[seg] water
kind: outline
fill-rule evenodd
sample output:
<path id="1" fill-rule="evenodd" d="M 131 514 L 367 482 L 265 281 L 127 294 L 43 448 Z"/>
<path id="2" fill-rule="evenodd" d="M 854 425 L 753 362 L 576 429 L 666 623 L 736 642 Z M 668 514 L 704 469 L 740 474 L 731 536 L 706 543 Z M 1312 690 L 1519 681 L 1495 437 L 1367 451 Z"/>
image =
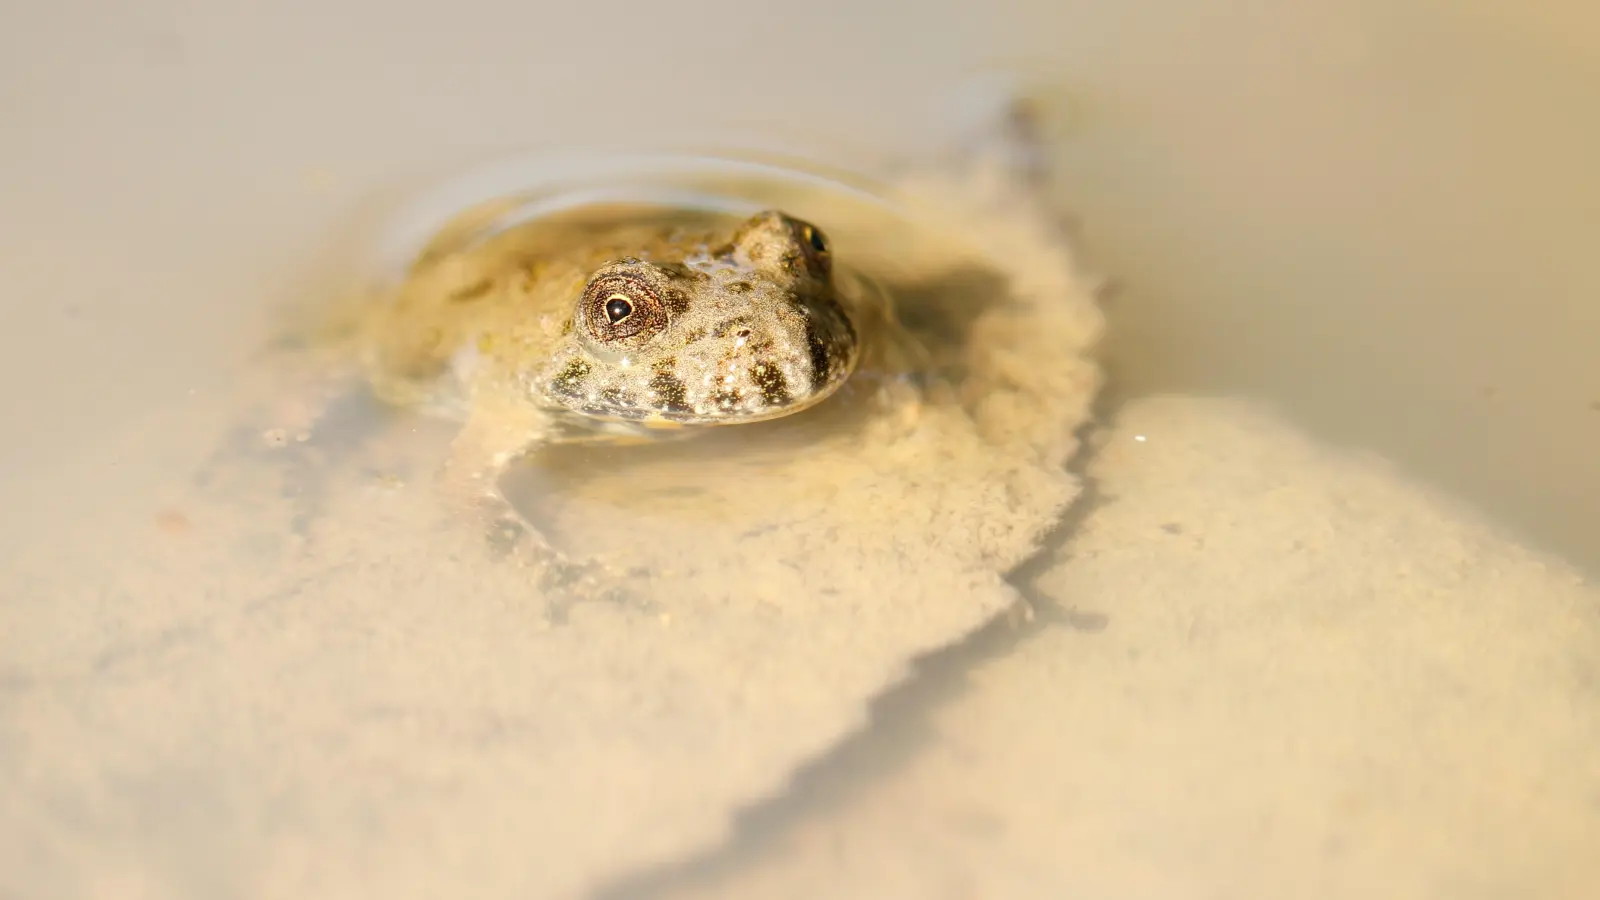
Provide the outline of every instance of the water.
<path id="1" fill-rule="evenodd" d="M 8 144 L 0 152 L 4 302 L 0 559 L 0 894 L 291 895 L 476 889 L 477 895 L 541 895 L 539 878 L 601 873 L 625 895 L 926 895 L 953 885 L 991 896 L 1063 891 L 1122 896 L 1349 894 L 1579 896 L 1592 883 L 1593 597 L 1579 573 L 1600 571 L 1596 270 L 1587 244 L 1600 208 L 1592 13 L 1576 5 L 1339 2 L 1229 6 L 1019 3 L 857 7 L 848 15 L 703 1 L 668 11 L 484 3 L 368 9 L 359 2 L 204 12 L 83 2 L 16 10 L 0 34 Z M 239 467 L 199 495 L 186 480 L 255 408 L 240 397 L 278 304 L 347 287 L 375 271 L 369 238 L 398 223 L 419 182 L 538 144 L 638 151 L 666 129 L 695 137 L 716 126 L 847 142 L 851 162 L 936 141 L 941 91 L 967 67 L 999 58 L 1038 62 L 1072 103 L 1057 165 L 1059 198 L 1118 291 L 1108 302 L 1109 429 L 1079 458 L 1099 486 L 1020 576 L 1036 613 L 924 658 L 898 688 L 899 661 L 987 618 L 1012 596 L 1006 584 L 908 564 L 855 604 L 839 588 L 924 526 L 920 505 L 866 490 L 887 480 L 771 482 L 781 505 L 824 521 L 853 502 L 884 514 L 867 550 L 842 558 L 733 528 L 766 510 L 727 473 L 726 460 L 760 459 L 756 474 L 802 471 L 812 436 L 765 428 L 724 447 L 653 454 L 564 452 L 511 489 L 571 545 L 632 543 L 694 571 L 693 614 L 655 606 L 584 606 L 553 624 L 511 570 L 469 563 L 480 546 L 431 522 L 427 478 L 451 428 L 349 401 L 335 415 L 352 439 L 309 440 L 290 469 Z M 944 483 L 939 444 L 898 459 L 926 502 Z M 1011 540 L 1001 516 L 944 530 L 951 545 Z M 985 497 L 1004 510 L 1050 492 L 1013 484 Z M 1194 397 L 1265 398 L 1268 414 Z M 683 520 L 725 530 L 695 547 Z M 981 297 L 994 272 L 974 271 L 961 288 Z"/>
<path id="2" fill-rule="evenodd" d="M 220 399 L 124 435 L 115 452 L 152 469 L 153 497 L 124 493 L 116 512 L 80 526 L 73 544 L 37 540 L 14 558 L 11 630 L 55 635 L 48 645 L 12 648 L 25 738 L 15 752 L 30 775 L 16 840 L 61 826 L 69 842 L 25 866 L 26 883 L 71 891 L 121 853 L 173 857 L 171 868 L 145 874 L 171 889 L 286 891 L 283 868 L 302 841 L 318 845 L 336 892 L 358 873 L 338 861 L 373 851 L 358 822 L 376 815 L 408 840 L 437 845 L 436 827 L 474 836 L 464 858 L 475 872 L 554 896 L 599 885 L 627 845 L 632 866 L 664 862 L 712 839 L 734 798 L 775 789 L 797 763 L 851 730 L 864 701 L 899 679 L 909 659 L 959 640 L 1022 600 L 1001 576 L 1033 553 L 1079 490 L 1066 466 L 1100 380 L 1090 356 L 1101 317 L 1047 215 L 963 170 L 937 170 L 913 187 L 892 175 L 879 195 L 802 170 L 644 157 L 599 195 L 566 173 L 455 237 L 410 245 L 433 260 L 495 232 L 530 247 L 570 245 L 597 226 L 664 216 L 687 221 L 776 206 L 825 224 L 866 351 L 849 384 L 813 410 L 655 447 L 540 447 L 505 485 L 515 501 L 563 551 L 639 572 L 617 597 L 541 588 L 533 573 L 495 555 L 478 525 L 450 514 L 434 483 L 452 436 L 451 425 L 401 410 L 384 416 L 345 398 L 327 410 L 298 408 L 296 386 L 317 386 L 311 399 L 359 395 L 358 384 L 333 392 L 298 371 L 307 348 L 259 358 L 254 379 L 214 387 Z M 386 890 L 462 877 L 437 849 L 385 874 Z M 63 824 L 39 806 L 49 792 L 100 799 L 115 820 Z M 168 460 L 209 428 L 223 443 L 196 486 Z M 179 796 L 202 811 L 131 832 L 115 822 L 148 820 L 162 799 Z M 250 811 L 279 804 L 294 838 L 286 845 Z M 373 268 L 378 303 L 404 265 Z M 172 740 L 146 746 L 141 723 L 156 717 Z M 236 847 L 228 863 L 211 870 L 192 854 Z M 389 232 L 371 259 L 405 261 Z M 97 627 L 103 597 L 114 597 L 116 628 Z M 49 760 L 49 746 L 85 746 L 69 763 Z M 86 749 L 89 729 L 117 737 L 106 751 Z M 96 546 L 95 565 L 70 565 L 82 544 Z M 496 839 L 466 821 L 502 819 Z M 563 849 L 529 856 L 529 841 Z"/>

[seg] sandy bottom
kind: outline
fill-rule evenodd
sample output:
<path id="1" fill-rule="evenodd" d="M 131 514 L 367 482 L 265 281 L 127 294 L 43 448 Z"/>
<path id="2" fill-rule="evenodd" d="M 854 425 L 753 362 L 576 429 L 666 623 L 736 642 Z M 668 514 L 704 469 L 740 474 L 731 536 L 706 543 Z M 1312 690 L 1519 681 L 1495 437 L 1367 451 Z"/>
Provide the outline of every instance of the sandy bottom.
<path id="1" fill-rule="evenodd" d="M 887 329 L 840 394 L 808 413 L 649 448 L 552 448 L 505 483 L 562 549 L 645 570 L 616 597 L 546 591 L 514 558 L 496 562 L 481 530 L 450 519 L 433 486 L 455 430 L 449 424 L 362 407 L 359 391 L 315 416 L 271 365 L 235 387 L 219 385 L 30 484 L 13 506 L 45 511 L 0 576 L 0 755 L 0 895 L 156 897 L 581 897 L 630 872 L 666 867 L 731 840 L 736 810 L 782 794 L 794 771 L 868 725 L 868 703 L 910 675 L 912 660 L 958 642 L 1023 601 L 1003 574 L 1028 558 L 1080 493 L 1068 468 L 1101 377 L 1090 356 L 1102 319 L 1050 217 L 997 189 L 1010 183 L 932 175 L 918 188 L 938 241 L 902 226 L 861 243 L 891 254 L 908 310 L 904 330 L 925 353 L 915 368 L 894 363 Z M 83 501 L 76 516 L 58 508 L 66 495 Z"/>
<path id="2" fill-rule="evenodd" d="M 1085 897 L 1600 897 L 1600 764 L 1596 756 L 1597 586 L 1532 544 L 1600 574 L 1600 267 L 1589 262 L 1600 204 L 1596 4 L 1386 3 L 929 4 L 908 41 L 906 4 L 829 9 L 714 0 L 626 14 L 604 4 L 381 5 L 361 0 L 193 10 L 98 2 L 17 4 L 6 35 L 0 298 L 10 316 L 0 348 L 0 898 Z M 1145 399 L 1123 405 L 1086 459 L 1092 490 L 1070 507 L 1048 558 L 1021 563 L 1033 620 L 1007 621 L 1017 590 L 997 574 L 1031 552 L 1037 521 L 1018 522 L 1019 499 L 1054 522 L 1077 489 L 1058 464 L 1072 442 L 1005 429 L 1075 424 L 1030 402 L 997 404 L 980 439 L 1013 438 L 1043 489 L 919 453 L 865 460 L 906 473 L 899 500 L 944 486 L 985 502 L 987 533 L 952 515 L 910 521 L 885 501 L 877 547 L 908 551 L 884 581 L 896 602 L 796 590 L 851 573 L 766 531 L 760 582 L 674 608 L 584 605 L 554 623 L 510 570 L 477 565 L 470 541 L 423 527 L 422 468 L 386 451 L 343 461 L 326 489 L 274 472 L 231 472 L 203 491 L 186 481 L 242 410 L 213 372 L 253 347 L 263 310 L 346 265 L 346 228 L 388 216 L 376 197 L 418 176 L 553 140 L 607 147 L 731 126 L 924 153 L 946 86 L 971 67 L 1033 58 L 1069 97 L 1060 184 L 1108 271 L 1124 277 L 1109 348 L 1125 393 L 1267 396 L 1288 418 L 1227 400 Z M 1310 440 L 1289 421 L 1384 453 L 1533 536 L 1513 537 L 1378 460 Z M 910 554 L 933 525 L 956 547 L 973 534 L 1007 551 L 939 570 Z M 823 535 L 837 495 L 787 484 Z M 566 537 L 605 534 L 608 520 L 556 505 Z M 989 359 L 998 381 L 1027 384 L 1040 358 Z M 584 486 L 599 513 L 630 464 Z M 449 434 L 417 433 L 426 459 Z M 660 495 L 661 522 L 683 496 Z"/>
<path id="3" fill-rule="evenodd" d="M 257 520 L 220 523 L 196 505 L 141 524 L 109 515 L 75 532 L 73 579 L 64 585 L 59 555 L 35 551 L 9 565 L 5 649 L 0 685 L 0 893 L 17 897 L 416 896 L 795 897 L 1587 897 L 1600 876 L 1600 707 L 1595 704 L 1598 590 L 1568 567 L 1526 549 L 1364 456 L 1317 446 L 1277 419 L 1234 401 L 1159 399 L 1130 403 L 1101 436 L 1089 472 L 1094 486 L 1054 557 L 1027 566 L 1033 620 L 1006 617 L 922 661 L 898 688 L 890 663 L 996 614 L 973 605 L 873 611 L 860 605 L 746 614 L 728 607 L 678 621 L 593 607 L 554 629 L 513 601 L 514 572 L 474 569 L 473 602 L 436 603 L 461 594 L 463 570 L 321 543 L 316 567 L 273 536 L 274 483 L 261 483 Z M 415 541 L 407 491 L 375 487 L 335 513 L 366 509 L 365 534 Z"/>
<path id="4" fill-rule="evenodd" d="M 1314 445 L 1280 420 L 1235 401 L 1152 398 L 1123 408 L 1090 467 L 1098 496 L 1036 588 L 1046 598 L 1032 627 L 995 629 L 923 667 L 921 683 L 880 704 L 880 731 L 807 772 L 796 795 L 748 814 L 740 840 L 723 852 L 619 885 L 614 897 L 1095 897 L 1118 898 L 1449 897 L 1590 897 L 1600 880 L 1600 715 L 1599 590 L 1563 564 L 1518 546 L 1456 505 L 1408 484 L 1378 460 Z"/>

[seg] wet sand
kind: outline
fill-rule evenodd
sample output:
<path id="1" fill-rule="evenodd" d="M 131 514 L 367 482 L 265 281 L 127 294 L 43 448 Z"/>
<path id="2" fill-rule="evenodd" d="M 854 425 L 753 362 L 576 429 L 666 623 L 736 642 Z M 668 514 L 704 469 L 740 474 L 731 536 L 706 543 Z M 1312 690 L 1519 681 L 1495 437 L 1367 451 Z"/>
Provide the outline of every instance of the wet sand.
<path id="1" fill-rule="evenodd" d="M 874 351 L 839 396 L 803 414 L 667 445 L 604 452 L 581 447 L 543 453 L 512 477 L 521 506 L 566 548 L 649 570 L 622 599 L 574 603 L 509 561 L 497 562 L 472 523 L 448 519 L 434 486 L 454 425 L 365 406 L 357 389 L 325 415 L 305 416 L 292 391 L 300 373 L 266 364 L 236 385 L 219 385 L 30 486 L 38 498 L 100 482 L 95 515 L 33 535 L 7 564 L 0 617 L 11 786 L 0 819 L 0 871 L 21 894 L 193 896 L 582 896 L 623 873 L 666 864 L 728 841 L 735 811 L 781 793 L 793 770 L 867 725 L 870 700 L 906 678 L 913 658 L 947 647 L 1024 602 L 1003 575 L 1034 552 L 1080 491 L 1067 463 L 1101 380 L 1090 352 L 1101 331 L 1100 311 L 1048 215 L 979 178 L 937 173 L 917 181 L 918 223 L 938 239 L 882 230 L 855 257 L 887 254 L 905 285 L 907 332 L 922 341 L 930 368 L 877 371 Z M 847 215 L 827 215 L 843 263 L 851 257 Z"/>
<path id="2" fill-rule="evenodd" d="M 1417 486 L 1371 455 L 1319 445 L 1273 415 L 1242 401 L 1156 398 L 1128 403 L 1093 443 L 1090 495 L 1051 557 L 1030 565 L 1032 621 L 1009 616 L 918 662 L 903 686 L 885 689 L 894 661 L 978 626 L 994 609 L 943 618 L 823 607 L 751 618 L 736 608 L 672 622 L 588 609 L 563 632 L 530 617 L 515 573 L 373 553 L 416 540 L 417 497 L 373 486 L 328 509 L 363 524 L 308 556 L 282 551 L 276 482 L 260 481 L 251 518 L 177 506 L 131 535 L 113 514 L 75 531 L 80 544 L 9 567 L 6 604 L 4 864 L 8 889 L 23 896 L 381 895 L 569 896 L 579 884 L 604 884 L 603 897 L 1050 896 L 1585 896 L 1597 877 L 1594 660 L 1596 588 L 1568 566 L 1523 547 L 1455 501 Z M 474 549 L 433 539 L 439 559 Z"/>
<path id="3" fill-rule="evenodd" d="M 618 884 L 606 897 L 1137 897 L 1587 898 L 1600 880 L 1600 773 L 1591 751 L 1600 736 L 1595 660 L 1600 657 L 1599 588 L 1559 561 L 1525 548 L 1454 500 L 1417 486 L 1371 455 L 1321 445 L 1259 406 L 1232 400 L 1166 397 L 1131 401 L 1096 443 L 1091 504 L 1037 583 L 1041 614 L 1032 626 L 996 628 L 924 666 L 921 686 L 895 693 L 876 709 L 879 730 L 806 772 L 791 795 L 748 814 L 737 841 L 715 854 Z"/>

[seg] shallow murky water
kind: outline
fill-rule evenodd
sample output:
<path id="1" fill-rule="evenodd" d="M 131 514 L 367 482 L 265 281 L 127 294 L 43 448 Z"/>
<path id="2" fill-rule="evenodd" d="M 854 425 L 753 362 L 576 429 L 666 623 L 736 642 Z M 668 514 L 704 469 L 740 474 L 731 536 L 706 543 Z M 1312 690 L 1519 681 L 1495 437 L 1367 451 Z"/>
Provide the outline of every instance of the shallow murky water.
<path id="1" fill-rule="evenodd" d="M 1600 303 L 1589 233 L 1600 212 L 1594 14 L 1584 5 L 1349 1 L 1228 6 L 1008 2 L 930 6 L 909 29 L 903 5 L 867 3 L 846 14 L 701 0 L 658 10 L 484 2 L 371 8 L 361 0 L 229 10 L 79 0 L 12 10 L 0 31 L 3 296 L 0 622 L 0 892 L 28 896 L 403 895 L 474 886 L 479 896 L 562 896 L 556 884 L 616 884 L 620 896 L 925 896 L 953 885 L 973 893 L 1282 896 L 1318 884 L 1323 896 L 1581 896 L 1594 881 L 1594 573 L 1600 570 Z M 1021 574 L 1039 615 L 1030 627 L 996 624 L 946 650 L 1016 597 L 999 577 L 1070 495 L 1056 465 L 1073 418 L 1014 391 L 985 413 L 966 395 L 944 422 L 983 425 L 963 441 L 866 442 L 847 402 L 812 423 L 782 422 L 658 452 L 560 450 L 507 482 L 517 502 L 571 547 L 630 541 L 681 586 L 670 604 L 585 605 L 551 618 L 513 567 L 481 565 L 481 540 L 432 525 L 429 479 L 453 429 L 347 395 L 305 441 L 271 452 L 261 433 L 292 412 L 258 352 L 281 304 L 353 285 L 407 252 L 449 211 L 528 185 L 527 170 L 490 168 L 472 190 L 396 212 L 417 182 L 534 144 L 636 149 L 664 129 L 693 136 L 731 124 L 802 138 L 850 137 L 849 164 L 939 143 L 944 86 L 996 57 L 1034 63 L 1072 102 L 1056 160 L 1058 198 L 1118 290 L 1108 305 L 1112 426 L 1083 457 L 1100 488 Z M 900 249 L 856 214 L 862 269 L 914 302 L 916 272 L 952 254 L 942 240 Z M 1012 392 L 1065 323 L 994 319 L 977 346 L 1025 349 L 974 360 Z M 812 185 L 778 193 L 820 219 L 876 202 Z M 951 296 L 993 297 L 993 265 L 933 278 Z M 613 171 L 562 202 L 615 204 Z M 1507 540 L 1501 526 L 1587 572 Z M 938 316 L 907 324 L 940 336 Z M 738 191 L 778 190 L 754 175 Z"/>
<path id="2" fill-rule="evenodd" d="M 562 510 L 571 548 L 621 546 L 617 566 L 680 573 L 639 590 L 675 596 L 688 572 L 725 583 L 717 591 L 750 591 L 753 580 L 739 560 L 786 560 L 791 568 L 852 571 L 872 584 L 875 553 L 886 561 L 905 549 L 939 544 L 930 528 L 953 528 L 974 537 L 944 553 L 1002 571 L 1022 558 L 1075 490 L 1061 467 L 1075 445 L 1074 435 L 1099 381 L 1085 355 L 1099 335 L 1099 319 L 1049 213 L 1032 207 L 1017 185 L 987 182 L 983 172 L 934 166 L 921 184 L 897 184 L 893 171 L 874 194 L 870 176 L 843 182 L 819 173 L 729 156 L 635 156 L 616 161 L 592 154 L 576 164 L 530 160 L 517 199 L 495 197 L 438 219 L 444 238 L 422 240 L 421 272 L 448 269 L 469 285 L 544 254 L 560 254 L 620 225 L 715 223 L 773 207 L 825 225 L 834 249 L 834 280 L 861 336 L 862 357 L 845 386 L 815 409 L 756 424 L 671 431 L 672 440 L 609 448 L 581 440 L 534 447 L 514 478 L 535 505 Z M 468 176 L 418 206 L 450 210 L 442 196 L 465 202 L 486 180 Z M 375 310 L 390 304 L 386 282 L 410 270 L 404 265 L 380 277 Z M 878 589 L 829 580 L 827 591 L 850 595 Z M 386 239 L 378 258 L 406 262 L 405 251 Z M 410 233 L 416 223 L 402 215 L 398 235 Z M 528 486 L 541 483 L 549 497 L 540 502 Z M 984 533 L 1014 536 L 998 543 Z"/>
<path id="3" fill-rule="evenodd" d="M 98 548 L 96 564 L 62 575 L 76 547 L 40 541 L 15 556 L 8 630 L 53 633 L 57 642 L 12 653 L 20 737 L 13 755 L 31 774 L 25 807 L 51 792 L 100 798 L 120 821 L 150 814 L 118 779 L 159 790 L 163 771 L 185 772 L 189 792 L 224 811 L 203 815 L 208 838 L 234 847 L 233 859 L 213 873 L 186 857 L 197 838 L 182 821 L 142 831 L 62 822 L 36 808 L 19 823 L 19 841 L 61 828 L 62 841 L 28 868 L 36 882 L 71 892 L 120 854 L 176 856 L 171 868 L 138 869 L 151 883 L 188 890 L 207 883 L 274 896 L 290 888 L 302 841 L 327 845 L 314 855 L 336 893 L 360 874 L 344 860 L 372 849 L 357 822 L 376 815 L 413 840 L 432 842 L 441 821 L 470 841 L 465 864 L 552 897 L 599 885 L 626 846 L 630 867 L 663 862 L 719 834 L 734 799 L 776 789 L 793 766 L 857 727 L 864 703 L 903 676 L 912 658 L 958 640 L 1022 601 L 1003 575 L 1034 552 L 1080 489 L 1066 466 L 1101 379 L 1090 356 L 1102 319 L 1050 214 L 984 166 L 888 173 L 877 194 L 796 171 L 698 159 L 674 169 L 661 159 L 608 177 L 604 198 L 557 177 L 505 217 L 427 250 L 437 265 L 471 265 L 485 232 L 526 251 L 582 240 L 594 224 L 650 216 L 707 217 L 775 205 L 824 225 L 837 254 L 838 278 L 864 338 L 864 356 L 846 388 L 802 413 L 657 446 L 536 452 L 509 480 L 513 496 L 558 546 L 640 573 L 621 594 L 591 602 L 493 554 L 479 523 L 453 516 L 434 488 L 452 426 L 403 410 L 376 415 L 357 382 L 322 381 L 322 347 L 298 344 L 262 357 L 255 377 L 217 390 L 221 402 L 125 437 L 117 452 L 163 472 L 150 483 L 162 501 L 84 526 L 77 538 Z M 427 892 L 461 865 L 433 852 L 386 873 L 386 890 Z M 236 435 L 204 463 L 198 485 L 167 466 L 205 430 Z M 277 841 L 251 811 L 284 804 L 291 842 Z M 134 738 L 144 717 L 165 716 L 170 743 L 154 748 Z M 111 596 L 121 627 L 102 633 L 93 614 Z M 504 820 L 493 834 L 459 823 L 482 816 Z M 567 846 L 552 858 L 525 852 L 538 840 Z M 109 747 L 89 748 L 90 730 L 120 737 Z M 85 747 L 68 762 L 49 753 L 64 743 Z"/>

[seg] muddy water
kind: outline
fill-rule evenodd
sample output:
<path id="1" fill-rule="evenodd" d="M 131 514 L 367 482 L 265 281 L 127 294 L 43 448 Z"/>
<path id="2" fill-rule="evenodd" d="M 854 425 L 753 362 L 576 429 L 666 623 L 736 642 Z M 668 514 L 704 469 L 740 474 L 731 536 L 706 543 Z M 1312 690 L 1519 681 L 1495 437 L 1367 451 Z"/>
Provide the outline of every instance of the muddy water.
<path id="1" fill-rule="evenodd" d="M 1176 9 L 1160 24 L 1123 22 L 1132 51 L 1061 64 L 1094 80 L 1079 109 L 1081 127 L 1064 148 L 1065 197 L 1082 213 L 1090 241 L 1124 286 L 1113 306 L 1112 366 L 1123 393 L 1182 392 L 1260 396 L 1329 441 L 1379 453 L 1596 573 L 1600 564 L 1600 271 L 1590 262 L 1600 201 L 1600 116 L 1597 21 L 1582 3 L 1545 4 L 1539 10 L 1481 1 L 1469 4 L 1310 5 L 1289 13 L 1258 4 L 1216 22 Z"/>
<path id="2" fill-rule="evenodd" d="M 882 198 L 787 170 L 696 160 L 711 209 L 779 207 L 826 224 L 837 251 L 836 277 L 863 342 L 851 381 L 813 410 L 665 445 L 535 454 L 511 492 L 560 548 L 628 575 L 603 596 L 542 583 L 441 502 L 435 479 L 451 438 L 448 426 L 406 411 L 379 412 L 316 342 L 290 341 L 159 418 L 149 416 L 63 468 L 97 487 L 122 479 L 64 539 L 37 530 L 4 571 L 4 697 L 13 770 L 26 773 L 0 820 L 1 846 L 43 848 L 0 864 L 27 891 L 78 893 L 121 872 L 159 892 L 288 896 L 307 882 L 319 893 L 427 896 L 469 877 L 476 893 L 571 897 L 622 871 L 660 864 L 713 844 L 745 801 L 778 791 L 793 768 L 862 726 L 867 701 L 907 675 L 912 659 L 956 642 L 1022 602 L 1003 574 L 1033 553 L 1081 488 L 1066 466 L 1101 379 L 1089 355 L 1103 321 L 1052 216 L 1019 184 L 960 167 L 886 175 Z M 498 235 L 519 248 L 582 238 L 571 215 L 615 223 L 621 209 L 557 178 L 545 212 Z M 526 259 L 502 243 L 443 240 L 440 264 L 474 282 Z M 648 189 L 683 186 L 662 172 L 607 181 L 645 192 L 627 209 L 668 215 Z M 428 848 L 372 874 L 358 860 L 394 855 L 395 840 Z M 52 795 L 97 808 L 81 820 L 55 810 Z M 389 301 L 381 268 L 368 271 L 373 302 Z M 881 315 L 884 295 L 904 303 L 901 324 Z M 531 160 L 530 177 L 560 170 Z M 360 823 L 383 820 L 385 838 Z"/>
<path id="3" fill-rule="evenodd" d="M 1586 4 L 1323 2 L 1202 8 L 1196 4 L 954 3 L 923 11 L 910 40 L 903 4 L 857 5 L 849 20 L 717 1 L 673 5 L 669 14 L 498 2 L 455 4 L 453 21 L 427 6 L 373 9 L 360 0 L 247 10 L 85 1 L 7 10 L 0 32 L 0 158 L 1 418 L 8 438 L 0 448 L 1 554 L 41 541 L 61 548 L 62 573 L 107 564 L 96 535 L 138 528 L 194 535 L 196 523 L 165 510 L 156 485 L 194 467 L 238 411 L 218 388 L 261 342 L 271 306 L 349 276 L 350 238 L 393 212 L 387 199 L 431 175 L 546 141 L 628 145 L 640 131 L 748 124 L 776 132 L 845 136 L 863 146 L 917 146 L 941 115 L 935 88 L 986 59 L 1017 59 L 1046 73 L 1070 100 L 1059 164 L 1062 202 L 1079 213 L 1098 266 L 1117 277 L 1108 359 L 1122 397 L 1168 392 L 1261 396 L 1324 440 L 1385 455 L 1592 572 L 1600 571 L 1600 353 L 1600 271 L 1589 262 L 1600 208 L 1600 72 L 1594 13 Z M 588 720 L 506 716 L 496 693 L 464 724 L 458 687 L 474 685 L 471 659 L 418 679 L 440 688 L 411 720 L 384 713 L 415 688 L 405 638 L 474 626 L 483 640 L 540 642 L 507 619 L 415 606 L 402 615 L 346 571 L 349 605 L 289 607 L 267 595 L 221 649 L 197 655 L 186 638 L 209 628 L 207 596 L 168 589 L 197 581 L 182 569 L 158 591 L 136 581 L 12 617 L 0 686 L 10 689 L 53 679 L 52 648 L 110 644 L 85 670 L 123 674 L 136 647 L 173 648 L 188 684 L 214 679 L 247 695 L 305 701 L 313 734 L 371 769 L 400 772 L 425 788 L 416 808 L 430 813 L 456 773 L 446 754 L 402 756 L 425 735 L 571 734 Z M 215 810 L 260 808 L 257 785 L 232 757 L 281 775 L 278 747 L 223 728 L 190 762 L 136 783 L 111 827 L 135 833 L 175 796 L 194 800 L 165 821 L 178 870 L 194 859 L 198 894 L 236 859 Z M 104 736 L 162 695 L 160 683 L 135 680 L 40 756 L 103 743 L 135 753 Z M 359 727 L 315 704 L 327 686 L 306 675 L 304 643 L 320 635 L 338 646 L 335 681 L 376 695 Z M 201 696 L 139 739 L 159 748 L 179 723 L 237 722 L 244 712 Z M 579 696 L 660 642 L 640 631 L 603 660 L 583 656 Z M 434 831 L 421 812 L 409 824 L 463 859 L 450 825 L 474 822 L 470 803 Z M 116 437 L 134 427 L 166 436 L 158 454 L 122 453 Z M 343 799 L 302 797 L 301 822 L 339 822 Z M 753 693 L 806 687 L 750 659 Z M 60 832 L 11 849 L 10 872 L 45 845 L 74 850 Z M 685 732 L 669 750 L 704 759 L 703 732 Z M 506 794 L 505 779 L 472 786 L 485 804 Z M 131 865 L 114 853 L 102 861 L 109 880 Z M 606 759 L 617 773 L 639 775 L 638 759 Z M 519 755 L 502 747 L 492 764 L 515 772 Z M 219 579 L 272 577 L 267 571 L 209 573 Z M 83 780 L 98 769 L 70 756 Z M 654 822 L 653 838 L 683 825 Z"/>
<path id="4" fill-rule="evenodd" d="M 0 448 L 5 490 L 20 503 L 77 514 L 94 505 L 94 489 L 28 493 L 39 472 L 92 446 L 111 426 L 189 399 L 260 340 L 261 310 L 341 270 L 345 236 L 385 214 L 392 188 L 519 147 L 556 141 L 628 146 L 641 131 L 747 125 L 769 133 L 845 136 L 863 146 L 915 146 L 941 114 L 937 90 L 969 66 L 1002 58 L 1042 71 L 1071 100 L 1072 124 L 1062 156 L 1063 198 L 1082 214 L 1098 260 L 1122 281 L 1113 360 L 1127 393 L 1169 390 L 1263 395 L 1331 439 L 1387 454 L 1592 570 L 1600 564 L 1591 511 L 1600 506 L 1600 366 L 1590 348 L 1600 328 L 1600 274 L 1586 261 L 1600 201 L 1595 13 L 1585 4 L 1314 2 L 1233 6 L 1223 15 L 1173 2 L 1131 10 L 1088 4 L 1024 2 L 940 6 L 908 43 L 899 7 L 867 4 L 845 19 L 780 20 L 704 0 L 672 14 L 544 10 L 490 0 L 467 4 L 454 27 L 421 8 L 386 9 L 376 30 L 360 0 L 324 7 L 188 12 L 158 1 L 139 8 L 80 0 L 5 14 L 3 107 L 9 141 L 0 153 L 6 330 L 0 360 L 0 411 L 15 437 Z M 600 33 L 630 65 L 598 67 L 580 35 Z M 819 66 L 815 49 L 823 39 L 834 52 Z"/>

